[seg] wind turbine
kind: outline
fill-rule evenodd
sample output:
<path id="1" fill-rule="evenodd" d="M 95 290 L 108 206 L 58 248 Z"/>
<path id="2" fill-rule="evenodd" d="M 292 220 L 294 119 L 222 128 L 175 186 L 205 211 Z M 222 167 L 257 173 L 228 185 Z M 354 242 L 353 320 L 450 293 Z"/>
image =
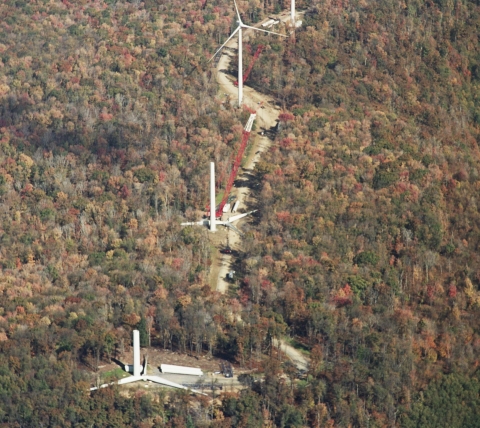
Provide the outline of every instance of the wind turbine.
<path id="1" fill-rule="evenodd" d="M 281 34 L 270 31 L 265 30 L 250 26 L 244 24 L 240 16 L 237 5 L 235 0 L 234 0 L 235 8 L 237 16 L 237 21 L 238 25 L 234 32 L 230 35 L 226 41 L 215 53 L 209 61 L 211 61 L 225 46 L 238 32 L 238 106 L 241 107 L 243 99 L 243 63 L 242 40 L 242 35 L 243 29 L 250 29 L 267 33 L 278 35 L 283 37 L 287 37 Z"/>
<path id="2" fill-rule="evenodd" d="M 210 231 L 213 232 L 217 231 L 216 225 L 222 225 L 233 230 L 242 236 L 244 234 L 231 223 L 249 215 L 256 211 L 255 210 L 229 217 L 226 221 L 217 220 L 217 213 L 221 217 L 222 212 L 239 169 L 242 157 L 248 141 L 254 121 L 256 117 L 256 113 L 251 113 L 242 133 L 242 143 L 234 161 L 231 173 L 225 189 L 224 196 L 217 211 L 216 205 L 215 188 L 215 166 L 214 162 L 210 162 L 210 184 L 209 188 L 210 192 L 210 220 L 205 219 L 197 222 L 189 222 L 181 223 L 182 226 L 188 226 L 199 225 L 208 226 Z"/>
<path id="3" fill-rule="evenodd" d="M 216 219 L 215 191 L 215 167 L 214 162 L 210 162 L 210 220 L 205 219 L 197 222 L 187 222 L 181 223 L 181 226 L 192 226 L 197 225 L 208 226 L 211 232 L 216 232 L 216 225 L 222 225 L 233 230 L 240 235 L 244 235 L 239 229 L 235 227 L 232 223 L 253 213 L 258 210 L 253 210 L 248 212 L 229 217 L 228 219 L 224 221 Z"/>
<path id="4" fill-rule="evenodd" d="M 107 387 L 114 384 L 122 385 L 125 384 L 140 381 L 147 381 L 179 389 L 189 390 L 195 393 L 205 395 L 204 393 L 184 386 L 180 384 L 170 381 L 159 376 L 151 375 L 147 375 L 147 367 L 148 365 L 146 357 L 143 366 L 140 361 L 140 336 L 138 330 L 133 330 L 133 359 L 134 357 L 133 365 L 125 365 L 125 371 L 132 374 L 132 376 L 120 379 L 116 382 L 105 384 L 95 387 L 90 388 L 90 391 L 92 391 Z"/>

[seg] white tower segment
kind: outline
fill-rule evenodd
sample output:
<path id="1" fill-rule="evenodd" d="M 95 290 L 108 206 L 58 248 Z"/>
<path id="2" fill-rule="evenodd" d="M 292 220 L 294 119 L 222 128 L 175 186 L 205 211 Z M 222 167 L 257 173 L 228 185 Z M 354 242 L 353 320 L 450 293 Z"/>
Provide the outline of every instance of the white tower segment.
<path id="1" fill-rule="evenodd" d="M 216 231 L 216 215 L 215 186 L 215 166 L 214 162 L 210 162 L 210 229 L 211 233 Z"/>
<path id="2" fill-rule="evenodd" d="M 295 0 L 291 0 L 291 20 L 293 28 L 295 28 L 296 21 L 295 20 Z"/>
<path id="3" fill-rule="evenodd" d="M 243 43 L 242 36 L 243 32 L 241 26 L 239 26 L 238 37 L 238 78 L 237 83 L 238 81 L 238 107 L 241 107 L 243 100 Z M 237 12 L 238 15 L 238 9 Z"/>
<path id="4" fill-rule="evenodd" d="M 238 9 L 237 5 L 235 0 L 234 1 L 237 18 L 238 26 L 219 49 L 215 53 L 210 60 L 211 61 L 225 46 L 234 36 L 234 35 L 238 33 L 238 106 L 241 107 L 243 100 L 243 67 L 242 32 L 243 28 L 248 28 L 257 31 L 278 35 L 282 37 L 286 37 L 287 36 L 278 33 L 257 28 L 246 25 L 242 22 Z"/>
<path id="5" fill-rule="evenodd" d="M 134 358 L 133 365 L 133 376 L 137 377 L 141 375 L 141 373 L 142 367 L 140 361 L 140 338 L 139 331 L 134 329 L 133 334 L 133 360 Z"/>

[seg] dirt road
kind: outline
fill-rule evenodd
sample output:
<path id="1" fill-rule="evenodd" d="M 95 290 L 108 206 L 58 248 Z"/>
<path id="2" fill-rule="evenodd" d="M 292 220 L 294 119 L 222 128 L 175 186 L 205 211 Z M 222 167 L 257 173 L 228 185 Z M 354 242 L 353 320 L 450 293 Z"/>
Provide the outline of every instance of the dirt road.
<path id="1" fill-rule="evenodd" d="M 266 130 L 275 125 L 280 111 L 278 107 L 276 107 L 272 98 L 260 93 L 249 87 L 245 86 L 243 92 L 244 96 L 243 103 L 244 104 L 257 112 L 255 122 L 257 131 L 251 133 L 249 144 L 253 145 L 248 158 L 242 169 L 245 171 L 253 170 L 255 164 L 260 158 L 262 152 L 268 149 L 270 145 L 269 137 L 260 135 L 258 130 Z M 234 78 L 227 73 L 228 67 L 233 55 L 232 49 L 238 49 L 238 40 L 235 36 L 225 47 L 217 66 L 217 80 L 220 86 L 221 93 L 226 97 L 228 96 L 234 104 L 238 99 L 238 88 L 233 85 Z M 213 269 L 213 274 L 217 276 L 217 281 L 216 290 L 222 293 L 227 292 L 229 284 L 226 279 L 227 273 L 231 270 L 232 256 L 223 254 L 218 260 L 216 268 Z M 245 186 L 235 188 L 234 193 L 238 198 L 236 199 L 240 202 L 239 211 L 247 211 L 246 203 L 250 195 L 250 189 Z M 241 241 L 239 234 L 229 230 L 228 235 L 229 246 L 235 251 L 240 249 Z M 243 33 L 245 38 L 249 36 L 251 29 Z M 264 108 L 258 108 L 262 101 Z"/>
<path id="2" fill-rule="evenodd" d="M 284 353 L 295 365 L 299 370 L 308 370 L 308 360 L 301 352 L 289 345 L 285 341 L 274 339 L 274 346 L 278 347 L 280 351 Z"/>
<path id="3" fill-rule="evenodd" d="M 271 142 L 266 135 L 261 135 L 258 130 L 268 130 L 276 124 L 280 111 L 271 97 L 260 93 L 249 87 L 244 86 L 243 95 L 243 104 L 256 111 L 256 132 L 252 132 L 250 142 L 253 146 L 243 168 L 243 172 L 251 171 L 260 158 L 262 153 L 270 147 Z M 221 93 L 228 97 L 235 103 L 238 99 L 238 88 L 233 85 L 234 78 L 227 73 L 228 67 L 234 53 L 232 51 L 238 49 L 238 40 L 235 36 L 225 47 L 217 66 L 217 80 L 220 86 Z M 212 273 L 217 277 L 216 290 L 222 293 L 228 292 L 229 284 L 226 279 L 226 275 L 231 269 L 233 259 L 232 255 L 222 254 L 217 260 Z M 309 367 L 307 358 L 294 348 L 281 340 L 273 343 L 291 359 L 299 370 L 305 370 Z M 247 211 L 246 201 L 251 197 L 251 191 L 248 186 L 234 188 L 237 199 L 240 203 L 239 207 L 240 211 Z M 241 249 L 241 237 L 233 231 L 228 231 L 228 242 L 233 251 Z M 279 18 L 283 21 L 287 21 L 290 17 L 286 14 Z M 244 31 L 244 37 L 247 38 L 252 30 Z M 263 103 L 263 108 L 259 108 L 259 103 Z"/>

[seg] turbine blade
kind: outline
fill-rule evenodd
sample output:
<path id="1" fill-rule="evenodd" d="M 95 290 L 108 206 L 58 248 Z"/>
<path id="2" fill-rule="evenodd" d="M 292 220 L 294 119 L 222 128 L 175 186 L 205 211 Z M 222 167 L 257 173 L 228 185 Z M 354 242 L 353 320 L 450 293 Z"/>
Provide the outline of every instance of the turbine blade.
<path id="1" fill-rule="evenodd" d="M 236 232 L 237 233 L 241 236 L 243 237 L 244 236 L 243 232 L 242 232 L 232 224 L 229 222 L 225 222 L 224 226 L 229 228 Z"/>
<path id="2" fill-rule="evenodd" d="M 160 384 L 180 389 L 192 391 L 192 392 L 206 396 L 207 394 L 201 392 L 194 389 L 189 388 L 182 385 L 157 376 L 148 375 L 143 377 L 143 380 L 149 381 Z"/>
<path id="3" fill-rule="evenodd" d="M 201 220 L 197 222 L 187 222 L 181 223 L 181 226 L 193 226 L 198 225 L 202 226 L 204 225 L 206 220 Z"/>
<path id="4" fill-rule="evenodd" d="M 262 29 L 246 25 L 242 23 L 242 27 L 247 28 L 253 29 L 254 30 L 259 31 L 276 35 L 283 37 L 288 37 L 285 35 L 283 35 L 275 32 L 269 31 Z"/>
<path id="5" fill-rule="evenodd" d="M 228 220 L 229 223 L 236 221 L 249 215 L 257 211 L 258 210 L 255 210 L 240 214 L 233 216 L 231 216 Z"/>
<path id="6" fill-rule="evenodd" d="M 109 386 L 115 384 L 113 383 L 109 383 L 107 384 L 103 384 L 98 387 L 94 387 L 90 388 L 90 391 L 94 391 L 100 389 L 105 388 Z"/>
<path id="7" fill-rule="evenodd" d="M 220 51 L 232 38 L 238 31 L 239 31 L 240 27 L 239 25 L 237 28 L 228 38 L 215 53 L 208 61 L 209 63 Z"/>
<path id="8" fill-rule="evenodd" d="M 243 23 L 241 20 L 241 19 L 238 8 L 236 2 L 236 0 L 234 0 L 235 7 L 238 19 L 240 24 L 242 25 Z"/>
<path id="9" fill-rule="evenodd" d="M 138 381 L 143 380 L 144 380 L 142 376 L 130 376 L 130 377 L 119 379 L 121 380 L 118 380 L 117 384 L 121 385 Z"/>

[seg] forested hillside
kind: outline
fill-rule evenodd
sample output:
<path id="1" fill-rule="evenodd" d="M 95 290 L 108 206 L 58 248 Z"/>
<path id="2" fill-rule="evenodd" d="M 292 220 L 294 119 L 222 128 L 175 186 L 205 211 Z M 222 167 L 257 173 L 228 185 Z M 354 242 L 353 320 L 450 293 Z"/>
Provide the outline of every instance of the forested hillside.
<path id="1" fill-rule="evenodd" d="M 478 426 L 480 288 L 478 193 L 480 189 L 478 142 L 480 138 L 480 5 L 479 1 L 347 1 L 296 3 L 306 10 L 302 27 L 286 40 L 260 37 L 250 42 L 267 44 L 249 79 L 250 86 L 274 96 L 282 109 L 277 135 L 255 171 L 262 185 L 255 189 L 259 212 L 238 259 L 240 287 L 224 297 L 211 290 L 207 279 L 213 251 L 206 230 L 180 227 L 180 221 L 197 219 L 207 202 L 208 161 L 215 158 L 219 188 L 225 182 L 248 112 L 232 108 L 218 92 L 213 68 L 206 62 L 234 25 L 233 5 L 225 0 L 211 2 L 5 1 L 0 4 L 0 271 L 0 426 L 216 426 L 220 427 L 303 426 Z M 130 344 L 132 328 L 140 329 L 144 343 L 150 330 L 153 346 L 182 352 L 219 354 L 244 366 L 257 367 L 262 378 L 245 377 L 246 390 L 222 395 L 219 402 L 170 392 L 139 393 L 128 399 L 116 388 L 87 393 L 100 363 L 120 354 Z M 288 333 L 300 343 L 312 360 L 306 377 L 297 381 L 294 367 L 276 360 L 271 340 Z M 249 24 L 288 7 L 281 3 L 252 1 L 238 4 Z"/>
<path id="2" fill-rule="evenodd" d="M 180 215 L 195 219 L 207 200 L 208 161 L 216 159 L 219 187 L 228 173 L 229 160 L 240 144 L 242 124 L 248 113 L 234 111 L 217 98 L 216 82 L 206 58 L 217 46 L 217 39 L 228 34 L 231 18 L 223 13 L 231 5 L 169 4 L 131 2 L 5 1 L 0 4 L 0 211 L 0 291 L 0 356 L 2 401 L 0 419 L 7 426 L 66 426 L 70 423 L 101 424 L 99 415 L 87 409 L 99 405 L 99 412 L 113 412 L 113 404 L 103 407 L 100 394 L 87 400 L 86 392 L 95 376 L 86 378 L 86 367 L 93 369 L 130 346 L 132 328 L 140 328 L 143 335 L 149 326 L 163 346 L 180 350 L 212 350 L 223 336 L 222 313 L 227 309 L 209 289 L 207 276 L 212 252 L 206 232 L 200 229 L 181 230 Z M 119 406 L 115 418 L 129 426 L 151 414 L 131 416 L 117 395 L 110 397 Z"/>
<path id="3" fill-rule="evenodd" d="M 477 426 L 478 395 L 473 404 L 444 418 L 447 406 L 455 407 L 459 398 L 429 400 L 430 414 L 444 415 L 433 419 L 420 416 L 421 403 L 428 397 L 418 393 L 436 379 L 429 389 L 439 388 L 429 394 L 441 394 L 444 374 L 460 383 L 467 376 L 476 376 L 480 343 L 479 328 L 479 217 L 477 203 L 479 186 L 480 64 L 479 36 L 480 12 L 478 2 L 379 2 L 319 3 L 308 11 L 294 43 L 279 46 L 283 57 L 261 57 L 265 67 L 256 69 L 256 82 L 263 82 L 285 107 L 275 145 L 256 170 L 264 179 L 259 198 L 261 216 L 248 256 L 256 262 L 241 290 L 245 298 L 282 315 L 290 330 L 310 347 L 317 366 L 311 370 L 312 379 L 292 397 L 311 424 L 319 423 L 314 404 L 325 410 L 321 425 L 328 419 L 341 426 L 391 426 L 397 422 L 409 426 Z"/>

